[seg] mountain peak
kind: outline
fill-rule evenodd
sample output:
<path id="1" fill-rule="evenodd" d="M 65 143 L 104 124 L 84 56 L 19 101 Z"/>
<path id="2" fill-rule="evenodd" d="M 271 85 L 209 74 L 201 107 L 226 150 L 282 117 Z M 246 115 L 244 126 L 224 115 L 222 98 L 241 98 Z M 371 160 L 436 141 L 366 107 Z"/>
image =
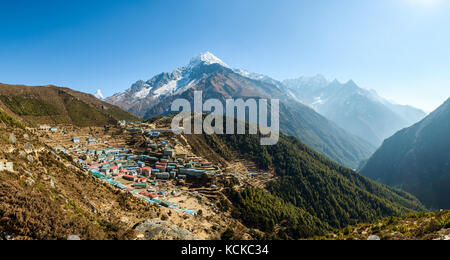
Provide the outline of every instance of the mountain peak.
<path id="1" fill-rule="evenodd" d="M 297 86 L 312 85 L 318 88 L 324 87 L 330 83 L 326 77 L 321 74 L 317 74 L 317 75 L 311 77 L 307 76 L 302 76 L 298 78 L 290 79 L 284 81 L 284 84 Z"/>
<path id="2" fill-rule="evenodd" d="M 218 64 L 220 65 L 228 68 L 229 66 L 224 62 L 213 54 L 211 52 L 207 51 L 208 52 L 201 53 L 192 59 L 191 60 L 190 65 L 191 67 L 196 66 L 200 64 L 212 65 L 213 64 Z"/>
<path id="3" fill-rule="evenodd" d="M 335 84 L 340 85 L 341 85 L 341 83 L 338 79 L 334 79 L 331 84 L 337 85 Z"/>
<path id="4" fill-rule="evenodd" d="M 99 88 L 94 96 L 98 99 L 103 100 L 105 99 L 100 89 Z"/>
<path id="5" fill-rule="evenodd" d="M 328 81 L 328 80 L 325 76 L 321 74 L 318 74 L 312 77 L 312 79 L 314 79 L 318 81 Z"/>
<path id="6" fill-rule="evenodd" d="M 350 79 L 351 80 L 347 81 L 346 85 L 353 87 L 358 87 L 358 86 L 355 82 L 354 80 Z"/>

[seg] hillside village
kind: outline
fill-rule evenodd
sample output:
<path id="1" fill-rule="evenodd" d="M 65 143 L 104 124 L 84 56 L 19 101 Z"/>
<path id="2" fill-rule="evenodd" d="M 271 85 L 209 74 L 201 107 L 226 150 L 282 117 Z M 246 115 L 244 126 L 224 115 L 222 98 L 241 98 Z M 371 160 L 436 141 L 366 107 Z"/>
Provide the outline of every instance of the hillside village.
<path id="1" fill-rule="evenodd" d="M 220 208 L 220 204 L 227 199 L 222 192 L 221 182 L 225 177 L 224 171 L 217 165 L 195 155 L 182 137 L 174 137 L 165 125 L 136 122 L 103 127 L 79 127 L 68 125 L 26 127 L 5 114 L 5 118 L 0 118 L 0 133 L 3 149 L 0 155 L 0 177 L 2 189 L 0 193 L 0 208 L 3 218 L 1 222 L 0 239 L 64 239 L 73 234 L 83 239 L 169 239 L 220 239 L 222 233 L 228 228 L 236 229 L 240 238 L 249 239 L 246 228 L 227 211 Z M 40 218 L 37 225 L 34 215 L 45 209 L 50 214 Z M 80 224 L 69 224 L 75 217 Z M 56 222 L 52 229 L 47 223 Z M 13 220 L 14 216 L 19 216 L 18 220 Z"/>
<path id="2" fill-rule="evenodd" d="M 153 123 L 120 121 L 117 126 L 80 128 L 68 125 L 53 126 L 41 125 L 37 128 L 30 130 L 39 136 L 40 140 L 49 145 L 55 152 L 66 154 L 72 157 L 74 162 L 94 177 L 116 188 L 129 193 L 135 197 L 147 203 L 172 210 L 182 214 L 221 217 L 228 214 L 217 207 L 217 203 L 227 199 L 222 192 L 224 180 L 231 179 L 241 183 L 243 187 L 250 185 L 257 187 L 262 187 L 273 178 L 273 174 L 259 171 L 255 165 L 244 161 L 214 163 L 203 157 L 196 155 L 184 136 L 176 136 L 171 132 L 164 118 Z"/>

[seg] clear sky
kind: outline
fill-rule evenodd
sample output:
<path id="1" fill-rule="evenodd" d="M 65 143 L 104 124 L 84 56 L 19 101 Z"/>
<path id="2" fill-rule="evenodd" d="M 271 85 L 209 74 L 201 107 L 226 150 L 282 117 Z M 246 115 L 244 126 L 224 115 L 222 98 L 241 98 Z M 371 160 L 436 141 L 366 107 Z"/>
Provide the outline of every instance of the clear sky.
<path id="1" fill-rule="evenodd" d="M 91 93 L 101 88 L 105 97 L 126 89 L 134 82 L 140 79 L 146 80 L 161 72 L 168 72 L 189 62 L 190 58 L 201 52 L 209 50 L 231 66 L 269 75 L 279 80 L 307 75 L 323 74 L 330 79 L 337 78 L 342 81 L 353 79 L 362 87 L 376 90 L 383 96 L 404 104 L 410 104 L 431 112 L 450 96 L 450 1 L 444 0 L 149 0 L 0 0 L 0 82 L 14 84 L 42 85 L 53 84 Z"/>

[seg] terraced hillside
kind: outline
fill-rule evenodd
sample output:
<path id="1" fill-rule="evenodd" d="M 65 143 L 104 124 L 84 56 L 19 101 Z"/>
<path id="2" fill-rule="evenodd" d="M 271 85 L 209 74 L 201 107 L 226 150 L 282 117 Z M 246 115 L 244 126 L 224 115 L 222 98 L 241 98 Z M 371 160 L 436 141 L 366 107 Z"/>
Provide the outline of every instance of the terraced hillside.
<path id="1" fill-rule="evenodd" d="M 136 116 L 124 111 L 118 107 L 101 101 L 91 95 L 71 90 L 67 88 L 62 88 L 54 86 L 45 86 L 37 87 L 10 85 L 0 84 L 0 107 L 17 119 L 32 126 L 36 126 L 40 124 L 71 124 L 77 126 L 100 126 L 112 124 L 116 124 L 120 120 L 128 120 L 133 121 L 140 120 Z"/>

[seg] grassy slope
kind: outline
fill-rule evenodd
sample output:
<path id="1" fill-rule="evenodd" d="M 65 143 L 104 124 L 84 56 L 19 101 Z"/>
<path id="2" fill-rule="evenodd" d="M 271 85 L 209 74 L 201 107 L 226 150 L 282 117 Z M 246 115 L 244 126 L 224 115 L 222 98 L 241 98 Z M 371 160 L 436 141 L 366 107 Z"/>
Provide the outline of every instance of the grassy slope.
<path id="1" fill-rule="evenodd" d="M 0 84 L 0 106 L 16 117 L 33 126 L 44 123 L 51 124 L 72 124 L 78 126 L 99 126 L 117 123 L 118 120 L 128 120 L 132 121 L 139 120 L 139 118 L 112 105 L 106 103 L 97 99 L 91 95 L 78 92 L 65 88 L 61 88 L 53 86 L 36 87 L 20 86 L 16 86 Z"/>
<path id="2" fill-rule="evenodd" d="M 4 127 L 5 126 L 13 127 L 21 129 L 25 129 L 24 125 L 19 122 L 12 117 L 4 111 L 2 110 L 0 110 L 0 123 L 2 123 Z"/>

